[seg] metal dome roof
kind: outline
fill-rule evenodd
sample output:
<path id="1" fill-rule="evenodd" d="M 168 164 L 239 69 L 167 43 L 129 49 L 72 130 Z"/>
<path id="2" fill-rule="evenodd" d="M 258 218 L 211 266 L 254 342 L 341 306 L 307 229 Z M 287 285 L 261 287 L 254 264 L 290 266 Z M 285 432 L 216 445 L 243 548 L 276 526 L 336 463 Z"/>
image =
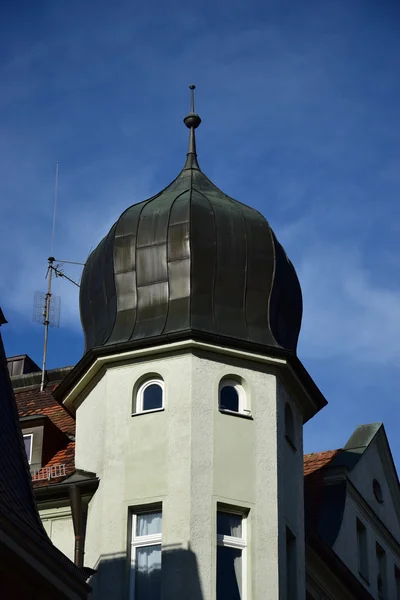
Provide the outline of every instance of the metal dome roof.
<path id="1" fill-rule="evenodd" d="M 207 335 L 220 341 L 235 340 L 295 352 L 301 324 L 302 310 L 302 294 L 295 270 L 266 220 L 259 212 L 225 195 L 202 173 L 197 162 L 194 131 L 201 119 L 194 112 L 192 95 L 192 109 L 185 122 L 190 129 L 189 150 L 185 167 L 174 181 L 159 194 L 126 210 L 89 257 L 82 276 L 80 295 L 81 318 L 85 336 L 85 351 L 100 347 L 126 345 L 146 339 L 159 343 L 169 337 Z"/>

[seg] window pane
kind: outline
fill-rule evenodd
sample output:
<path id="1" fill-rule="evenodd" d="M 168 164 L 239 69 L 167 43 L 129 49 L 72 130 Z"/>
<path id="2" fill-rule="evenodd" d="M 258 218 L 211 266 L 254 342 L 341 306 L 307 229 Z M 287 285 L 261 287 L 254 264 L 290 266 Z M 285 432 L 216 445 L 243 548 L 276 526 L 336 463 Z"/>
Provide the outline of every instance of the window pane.
<path id="1" fill-rule="evenodd" d="M 368 560 L 368 550 L 367 531 L 365 527 L 361 521 L 357 518 L 357 534 L 358 552 L 358 556 L 359 572 L 364 578 L 368 580 L 368 573 L 369 569 Z"/>
<path id="2" fill-rule="evenodd" d="M 160 600 L 161 596 L 161 545 L 153 545 L 155 546 L 140 547 L 136 549 L 135 582 L 135 600 Z"/>
<path id="3" fill-rule="evenodd" d="M 24 436 L 24 441 L 25 449 L 29 463 L 31 459 L 31 446 L 32 438 L 29 434 L 29 436 Z"/>
<path id="4" fill-rule="evenodd" d="M 217 600 L 241 600 L 241 595 L 242 579 L 241 575 L 242 571 L 242 551 L 237 549 L 221 546 L 217 546 Z"/>
<path id="5" fill-rule="evenodd" d="M 232 386 L 228 386 L 221 387 L 220 394 L 220 408 L 237 412 L 239 411 L 239 395 L 237 390 Z"/>
<path id="6" fill-rule="evenodd" d="M 233 513 L 217 512 L 217 534 L 222 535 L 226 535 L 236 537 L 242 537 L 242 517 Z"/>
<path id="7" fill-rule="evenodd" d="M 136 532 L 136 536 L 140 536 L 157 534 L 162 532 L 162 512 L 152 512 L 154 513 L 138 514 L 137 517 Z"/>
<path id="8" fill-rule="evenodd" d="M 143 394 L 143 410 L 153 410 L 158 408 L 162 408 L 162 399 L 163 391 L 160 385 L 156 384 L 152 384 L 144 389 Z"/>

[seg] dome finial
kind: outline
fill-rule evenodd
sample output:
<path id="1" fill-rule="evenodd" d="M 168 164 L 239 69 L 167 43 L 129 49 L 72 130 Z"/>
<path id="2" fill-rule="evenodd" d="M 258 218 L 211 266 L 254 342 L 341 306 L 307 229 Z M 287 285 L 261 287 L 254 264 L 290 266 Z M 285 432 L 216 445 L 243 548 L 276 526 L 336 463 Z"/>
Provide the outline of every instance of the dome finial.
<path id="1" fill-rule="evenodd" d="M 194 168 L 199 170 L 199 166 L 197 160 L 196 146 L 195 133 L 195 129 L 201 124 L 201 119 L 199 115 L 195 113 L 194 108 L 194 91 L 196 86 L 192 84 L 188 87 L 191 91 L 191 100 L 190 111 L 188 115 L 184 118 L 184 123 L 190 130 L 188 151 L 186 163 L 183 170 Z"/>

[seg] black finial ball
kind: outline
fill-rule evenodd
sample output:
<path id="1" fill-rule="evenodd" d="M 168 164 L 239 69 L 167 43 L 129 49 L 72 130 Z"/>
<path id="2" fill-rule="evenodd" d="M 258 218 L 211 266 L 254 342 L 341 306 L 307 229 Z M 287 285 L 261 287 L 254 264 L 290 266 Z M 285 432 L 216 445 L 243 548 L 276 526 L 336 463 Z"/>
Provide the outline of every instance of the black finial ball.
<path id="1" fill-rule="evenodd" d="M 195 129 L 200 125 L 201 121 L 201 119 L 199 115 L 195 113 L 190 113 L 184 118 L 184 122 L 186 126 L 190 129 L 192 128 Z"/>
<path id="2" fill-rule="evenodd" d="M 193 90 L 197 87 L 193 84 L 191 84 L 189 87 L 190 90 Z"/>

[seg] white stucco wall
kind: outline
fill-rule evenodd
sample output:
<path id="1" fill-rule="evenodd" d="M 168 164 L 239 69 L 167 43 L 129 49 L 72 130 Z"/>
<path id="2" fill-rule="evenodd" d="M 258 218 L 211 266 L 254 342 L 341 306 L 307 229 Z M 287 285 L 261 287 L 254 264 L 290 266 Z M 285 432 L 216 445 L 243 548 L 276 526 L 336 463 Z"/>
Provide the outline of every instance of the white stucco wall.
<path id="1" fill-rule="evenodd" d="M 89 506 L 84 565 L 99 569 L 94 579 L 96 600 L 112 597 L 116 600 L 126 597 L 128 576 L 126 555 L 128 551 L 129 535 L 128 518 L 129 508 L 162 501 L 163 517 L 163 564 L 171 567 L 163 569 L 164 599 L 214 600 L 215 596 L 216 544 L 216 512 L 218 502 L 249 510 L 248 544 L 251 567 L 247 583 L 247 600 L 262 598 L 285 600 L 285 590 L 279 568 L 284 569 L 286 520 L 299 541 L 298 571 L 299 599 L 304 599 L 304 550 L 300 547 L 304 537 L 300 519 L 303 507 L 302 490 L 302 433 L 297 431 L 299 448 L 295 457 L 288 454 L 283 442 L 283 390 L 277 393 L 277 380 L 268 367 L 236 359 L 231 365 L 227 359 L 218 360 L 212 354 L 186 352 L 178 355 L 171 355 L 112 366 L 85 396 L 77 411 L 76 448 L 76 468 L 96 472 L 101 483 Z M 244 379 L 250 398 L 253 420 L 220 413 L 218 409 L 218 382 L 228 374 L 236 374 Z M 165 411 L 131 416 L 132 392 L 135 382 L 147 373 L 158 373 L 165 381 Z M 191 577 L 187 578 L 187 570 L 181 568 L 183 552 L 193 568 Z M 301 420 L 294 407 L 297 426 L 301 428 Z M 290 508 L 290 497 L 296 506 Z M 278 478 L 278 468 L 284 470 Z"/>
<path id="2" fill-rule="evenodd" d="M 371 514 L 372 511 L 351 494 L 347 493 L 343 519 L 340 531 L 333 547 L 334 550 L 342 560 L 363 584 L 374 598 L 379 599 L 377 584 L 378 568 L 376 554 L 376 542 L 382 547 L 386 554 L 387 582 L 387 599 L 396 598 L 396 588 L 394 571 L 395 565 L 400 568 L 400 554 L 398 548 L 396 552 L 396 542 L 391 541 L 390 533 L 395 535 L 396 527 L 385 534 L 385 527 L 380 526 Z M 360 469 L 357 474 L 358 464 L 351 474 L 351 478 L 360 486 L 365 499 L 369 499 L 374 511 L 378 512 L 372 498 L 368 495 L 370 486 L 372 489 L 372 479 L 377 476 L 383 489 L 386 489 L 384 472 L 379 472 L 378 465 L 373 461 L 381 462 L 375 452 L 371 452 L 365 461 L 364 465 L 360 463 Z M 356 522 L 357 518 L 363 523 L 367 530 L 368 558 L 369 575 L 367 581 L 359 575 L 358 564 L 357 529 Z M 388 515 L 390 515 L 390 497 L 386 496 Z M 367 468 L 371 462 L 371 469 Z M 385 520 L 388 522 L 388 516 Z"/>
<path id="3" fill-rule="evenodd" d="M 297 579 L 298 599 L 303 599 L 305 591 L 305 556 L 304 533 L 304 483 L 303 450 L 303 419 L 297 404 L 292 396 L 278 378 L 277 385 L 277 404 L 279 429 L 278 440 L 278 463 L 279 485 L 281 499 L 280 506 L 281 511 L 280 520 L 282 530 L 280 539 L 285 539 L 285 527 L 288 526 L 296 538 L 297 562 Z M 290 406 L 292 411 L 294 424 L 294 448 L 285 437 L 285 406 L 287 402 Z M 285 573 L 282 569 L 281 587 L 286 588 Z"/>
<path id="4" fill-rule="evenodd" d="M 64 553 L 67 557 L 73 561 L 74 555 L 74 544 L 75 540 L 70 507 L 66 507 L 64 508 L 55 508 L 40 510 L 39 513 L 44 527 L 48 535 L 55 546 Z"/>
<path id="5" fill-rule="evenodd" d="M 400 542 L 400 523 L 394 505 L 385 470 L 378 448 L 376 439 L 365 451 L 362 457 L 354 469 L 350 472 L 349 477 L 357 489 L 395 538 Z M 376 498 L 373 491 L 373 479 L 377 479 L 382 489 L 383 503 L 379 503 Z M 386 467 L 391 469 L 391 466 Z"/>

